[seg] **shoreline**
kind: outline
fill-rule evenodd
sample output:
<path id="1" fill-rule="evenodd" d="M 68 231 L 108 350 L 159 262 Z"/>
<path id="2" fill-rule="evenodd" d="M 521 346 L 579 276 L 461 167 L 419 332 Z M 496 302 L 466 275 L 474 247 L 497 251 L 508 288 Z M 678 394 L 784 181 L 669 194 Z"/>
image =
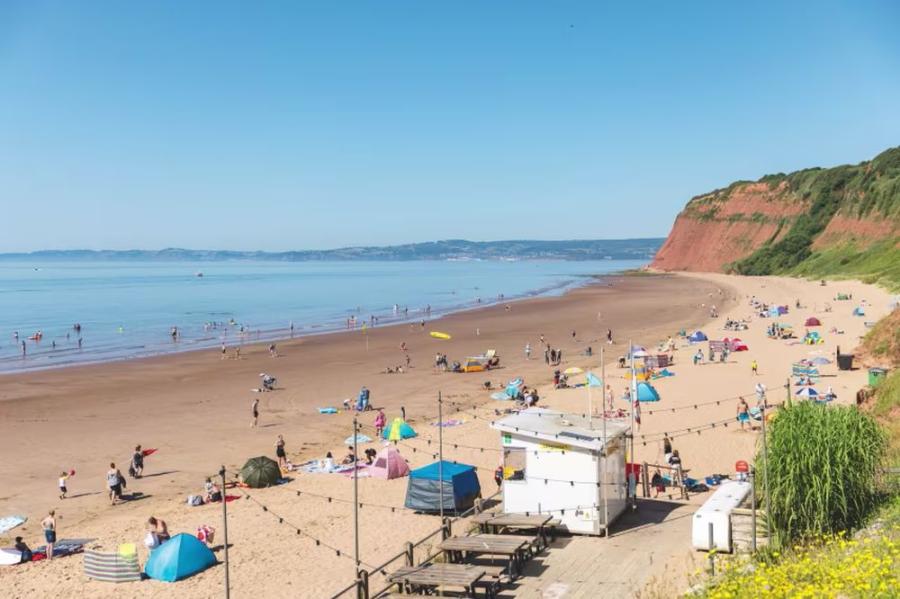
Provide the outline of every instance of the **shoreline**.
<path id="1" fill-rule="evenodd" d="M 633 276 L 634 268 L 619 271 L 603 274 L 571 275 L 572 279 L 507 297 L 497 298 L 485 302 L 452 304 L 426 313 L 424 307 L 411 310 L 414 316 L 396 316 L 389 312 L 374 315 L 380 322 L 370 326 L 368 320 L 362 320 L 352 328 L 331 321 L 307 324 L 300 323 L 293 332 L 289 327 L 269 329 L 257 329 L 246 334 L 234 331 L 228 323 L 224 323 L 224 328 L 208 330 L 209 336 L 188 338 L 181 347 L 162 348 L 166 343 L 160 342 L 159 349 L 148 349 L 146 344 L 130 348 L 140 350 L 132 354 L 90 357 L 63 363 L 29 365 L 22 368 L 4 369 L 4 365 L 21 363 L 22 357 L 0 358 L 0 379 L 13 375 L 89 366 L 138 361 L 213 349 L 219 349 L 223 341 L 230 353 L 237 347 L 243 348 L 270 343 L 286 343 L 303 338 L 361 331 L 363 326 L 372 331 L 386 327 L 415 324 L 424 319 L 428 323 L 435 322 L 452 315 L 541 298 L 562 297 L 574 290 L 600 284 L 609 277 Z M 95 355 L 95 351 L 121 352 L 121 347 L 114 347 L 107 350 L 84 350 L 77 348 L 51 350 L 61 355 Z M 53 358 L 52 354 L 37 354 L 44 358 Z M 234 338 L 226 339 L 229 331 L 233 331 Z M 345 314 L 357 314 L 348 308 Z M 224 332 L 226 337 L 218 335 Z"/>

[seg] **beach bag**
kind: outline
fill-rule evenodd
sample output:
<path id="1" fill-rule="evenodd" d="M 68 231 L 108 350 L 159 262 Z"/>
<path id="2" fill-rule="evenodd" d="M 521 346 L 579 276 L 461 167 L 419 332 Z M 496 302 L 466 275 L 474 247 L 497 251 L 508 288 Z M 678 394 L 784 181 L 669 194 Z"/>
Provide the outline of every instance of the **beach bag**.
<path id="1" fill-rule="evenodd" d="M 187 499 L 187 504 L 191 506 L 199 506 L 203 505 L 203 497 L 198 495 L 189 495 Z"/>
<path id="2" fill-rule="evenodd" d="M 128 476 L 132 478 L 136 478 L 136 472 L 134 466 L 135 465 L 130 465 L 128 471 Z"/>
<path id="3" fill-rule="evenodd" d="M 153 532 L 148 532 L 145 537 L 144 542 L 145 546 L 149 549 L 153 549 L 157 548 L 160 544 L 157 535 Z"/>
<path id="4" fill-rule="evenodd" d="M 210 545 L 214 543 L 215 528 L 205 525 L 197 528 L 197 539 Z"/>

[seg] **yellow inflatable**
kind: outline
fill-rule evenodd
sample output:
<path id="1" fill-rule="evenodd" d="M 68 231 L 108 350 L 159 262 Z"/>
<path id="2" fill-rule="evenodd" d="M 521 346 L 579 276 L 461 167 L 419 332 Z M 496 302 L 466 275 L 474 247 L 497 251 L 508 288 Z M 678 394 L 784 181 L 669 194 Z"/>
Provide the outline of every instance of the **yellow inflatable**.
<path id="1" fill-rule="evenodd" d="M 434 331 L 433 331 L 431 332 L 430 333 L 431 337 L 438 339 L 447 340 L 451 339 L 450 335 L 446 333 Z"/>

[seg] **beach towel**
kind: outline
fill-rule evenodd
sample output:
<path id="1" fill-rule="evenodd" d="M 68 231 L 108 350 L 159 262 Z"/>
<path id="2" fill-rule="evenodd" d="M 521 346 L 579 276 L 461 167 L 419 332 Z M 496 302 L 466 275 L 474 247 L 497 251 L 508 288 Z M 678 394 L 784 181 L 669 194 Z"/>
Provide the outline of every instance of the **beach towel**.
<path id="1" fill-rule="evenodd" d="M 54 545 L 53 556 L 54 558 L 67 556 L 82 552 L 85 545 L 97 540 L 93 538 L 87 538 L 85 539 L 64 539 L 57 541 Z M 38 561 L 46 559 L 46 545 L 39 547 L 33 551 L 33 561 Z"/>
<path id="2" fill-rule="evenodd" d="M 504 392 L 495 392 L 490 395 L 491 399 L 496 400 L 506 400 L 510 399 L 509 395 L 508 395 Z"/>
<path id="3" fill-rule="evenodd" d="M 337 408 L 331 407 L 321 407 L 317 409 L 320 414 L 337 414 L 338 412 Z"/>
<path id="4" fill-rule="evenodd" d="M 452 419 L 440 423 L 434 422 L 430 424 L 433 426 L 439 426 L 445 428 L 449 427 L 453 427 L 465 424 L 465 420 Z"/>
<path id="5" fill-rule="evenodd" d="M 0 566 L 16 565 L 20 563 L 22 558 L 21 552 L 13 548 L 2 548 L 0 551 Z"/>
<path id="6" fill-rule="evenodd" d="M 27 517 L 18 515 L 12 515 L 0 518 L 0 534 L 5 533 L 19 526 L 27 521 Z"/>

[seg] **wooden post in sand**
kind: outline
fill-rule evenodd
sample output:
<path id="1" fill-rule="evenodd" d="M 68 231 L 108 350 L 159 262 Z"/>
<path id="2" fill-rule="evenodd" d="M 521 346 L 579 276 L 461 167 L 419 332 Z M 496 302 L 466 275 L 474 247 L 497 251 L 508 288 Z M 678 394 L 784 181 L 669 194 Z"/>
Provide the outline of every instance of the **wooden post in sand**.
<path id="1" fill-rule="evenodd" d="M 354 415 L 353 422 L 353 452 L 354 458 L 353 465 L 354 469 L 353 478 L 353 513 L 354 535 L 354 562 L 358 579 L 360 574 L 359 539 L 359 527 L 358 512 L 359 508 L 358 495 L 358 420 L 358 416 Z"/>
<path id="2" fill-rule="evenodd" d="M 438 421 L 439 443 L 439 462 L 438 467 L 440 496 L 439 501 L 440 518 L 442 526 L 444 525 L 444 492 L 443 469 L 443 447 L 442 442 L 443 434 L 442 405 L 442 395 L 440 390 L 438 393 L 438 408 L 439 416 Z"/>
<path id="3" fill-rule="evenodd" d="M 224 464 L 219 471 L 222 481 L 222 497 L 223 533 L 224 555 L 225 583 L 225 595 L 226 599 L 230 598 L 229 564 L 228 545 L 227 510 L 227 504 L 225 491 L 226 487 L 226 472 Z"/>
<path id="4" fill-rule="evenodd" d="M 601 367 L 601 390 L 603 451 L 600 457 L 601 461 L 600 475 L 601 489 L 603 496 L 604 522 L 604 534 L 608 539 L 609 535 L 609 522 L 608 499 L 609 486 L 605 484 L 606 482 L 605 461 L 607 454 L 606 402 L 606 398 L 605 391 L 607 383 L 605 367 L 604 349 L 601 345 L 600 355 Z"/>

